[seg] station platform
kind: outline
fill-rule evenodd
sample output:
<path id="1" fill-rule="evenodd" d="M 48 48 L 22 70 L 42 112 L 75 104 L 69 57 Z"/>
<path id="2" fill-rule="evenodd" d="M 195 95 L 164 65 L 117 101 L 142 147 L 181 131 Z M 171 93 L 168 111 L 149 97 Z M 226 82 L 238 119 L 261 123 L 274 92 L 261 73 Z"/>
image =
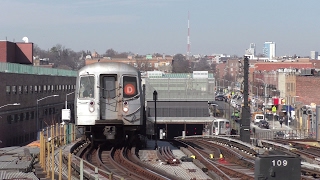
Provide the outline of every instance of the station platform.
<path id="1" fill-rule="evenodd" d="M 0 179 L 30 179 L 38 180 L 38 178 L 32 171 L 34 162 L 36 161 L 36 155 L 39 154 L 39 150 L 40 150 L 37 144 L 37 142 L 34 142 L 30 144 L 29 145 L 20 147 L 20 146 L 7 147 L 3 148 L 0 149 Z"/>
<path id="2" fill-rule="evenodd" d="M 155 168 L 170 174 L 176 177 L 176 179 L 196 179 L 203 180 L 212 179 L 197 166 L 192 162 L 182 162 L 181 160 L 181 164 L 173 165 L 166 164 L 166 163 L 161 161 L 157 155 L 157 151 L 152 149 L 154 149 L 154 141 L 148 141 L 148 146 L 150 145 L 152 147 L 149 147 L 145 150 L 140 150 L 139 153 L 139 157 L 142 162 Z M 176 159 L 179 159 L 186 155 L 181 150 L 167 142 L 161 141 L 158 142 L 158 147 L 170 147 L 170 148 Z"/>

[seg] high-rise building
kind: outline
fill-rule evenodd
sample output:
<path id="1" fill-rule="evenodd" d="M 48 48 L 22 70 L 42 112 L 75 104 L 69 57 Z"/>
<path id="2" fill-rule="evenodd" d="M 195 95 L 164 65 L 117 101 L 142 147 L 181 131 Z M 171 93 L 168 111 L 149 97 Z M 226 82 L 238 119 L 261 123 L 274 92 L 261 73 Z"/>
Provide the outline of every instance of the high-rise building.
<path id="1" fill-rule="evenodd" d="M 255 44 L 254 43 L 250 43 L 249 49 L 246 50 L 246 54 L 252 55 L 255 56 Z"/>
<path id="2" fill-rule="evenodd" d="M 263 50 L 263 54 L 270 59 L 272 59 L 276 57 L 276 47 L 275 42 L 265 42 L 264 45 Z"/>
<path id="3" fill-rule="evenodd" d="M 316 51 L 311 51 L 310 59 L 314 60 L 318 60 L 318 52 Z"/>

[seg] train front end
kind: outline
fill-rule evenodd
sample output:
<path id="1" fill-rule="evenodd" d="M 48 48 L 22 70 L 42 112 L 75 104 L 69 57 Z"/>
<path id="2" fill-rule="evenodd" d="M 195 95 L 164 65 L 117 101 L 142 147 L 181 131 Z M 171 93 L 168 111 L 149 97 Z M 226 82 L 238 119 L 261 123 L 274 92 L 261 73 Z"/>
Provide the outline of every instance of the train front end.
<path id="1" fill-rule="evenodd" d="M 140 128 L 142 124 L 142 110 L 144 101 L 142 93 L 140 73 L 133 67 L 129 65 L 121 63 L 95 63 L 95 64 L 87 66 L 80 70 L 77 80 L 76 108 L 76 125 L 84 127 L 87 138 L 93 139 L 95 141 L 118 140 L 130 137 L 140 132 Z"/>

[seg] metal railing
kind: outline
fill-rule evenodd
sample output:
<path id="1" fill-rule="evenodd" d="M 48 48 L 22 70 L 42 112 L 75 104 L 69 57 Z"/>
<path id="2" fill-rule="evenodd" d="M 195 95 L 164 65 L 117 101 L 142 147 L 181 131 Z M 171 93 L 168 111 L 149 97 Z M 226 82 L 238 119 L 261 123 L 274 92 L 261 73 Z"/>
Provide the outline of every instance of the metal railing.
<path id="1" fill-rule="evenodd" d="M 298 129 L 294 130 L 286 130 L 268 131 L 264 132 L 252 133 L 252 137 L 254 138 L 261 139 L 268 139 L 266 140 L 275 139 L 316 139 L 316 135 L 315 134 L 312 130 L 308 129 Z"/>

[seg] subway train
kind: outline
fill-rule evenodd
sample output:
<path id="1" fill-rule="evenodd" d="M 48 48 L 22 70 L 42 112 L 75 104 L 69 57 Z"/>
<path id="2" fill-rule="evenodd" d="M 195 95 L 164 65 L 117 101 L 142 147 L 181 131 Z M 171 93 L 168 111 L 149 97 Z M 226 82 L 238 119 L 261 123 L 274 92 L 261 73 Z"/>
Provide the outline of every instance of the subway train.
<path id="1" fill-rule="evenodd" d="M 228 119 L 220 118 L 216 118 L 218 119 L 214 119 L 212 124 L 211 125 L 210 134 L 213 135 L 230 135 L 231 130 L 230 125 L 230 121 Z"/>
<path id="2" fill-rule="evenodd" d="M 141 75 L 139 71 L 131 65 L 115 62 L 97 62 L 83 67 L 78 71 L 78 75 L 76 81 L 75 106 L 75 122 L 78 127 L 83 129 L 85 137 L 91 141 L 95 142 L 102 141 L 113 141 L 115 142 L 135 136 L 141 133 L 141 128 L 143 124 L 144 108 L 144 93 L 142 92 Z"/>

